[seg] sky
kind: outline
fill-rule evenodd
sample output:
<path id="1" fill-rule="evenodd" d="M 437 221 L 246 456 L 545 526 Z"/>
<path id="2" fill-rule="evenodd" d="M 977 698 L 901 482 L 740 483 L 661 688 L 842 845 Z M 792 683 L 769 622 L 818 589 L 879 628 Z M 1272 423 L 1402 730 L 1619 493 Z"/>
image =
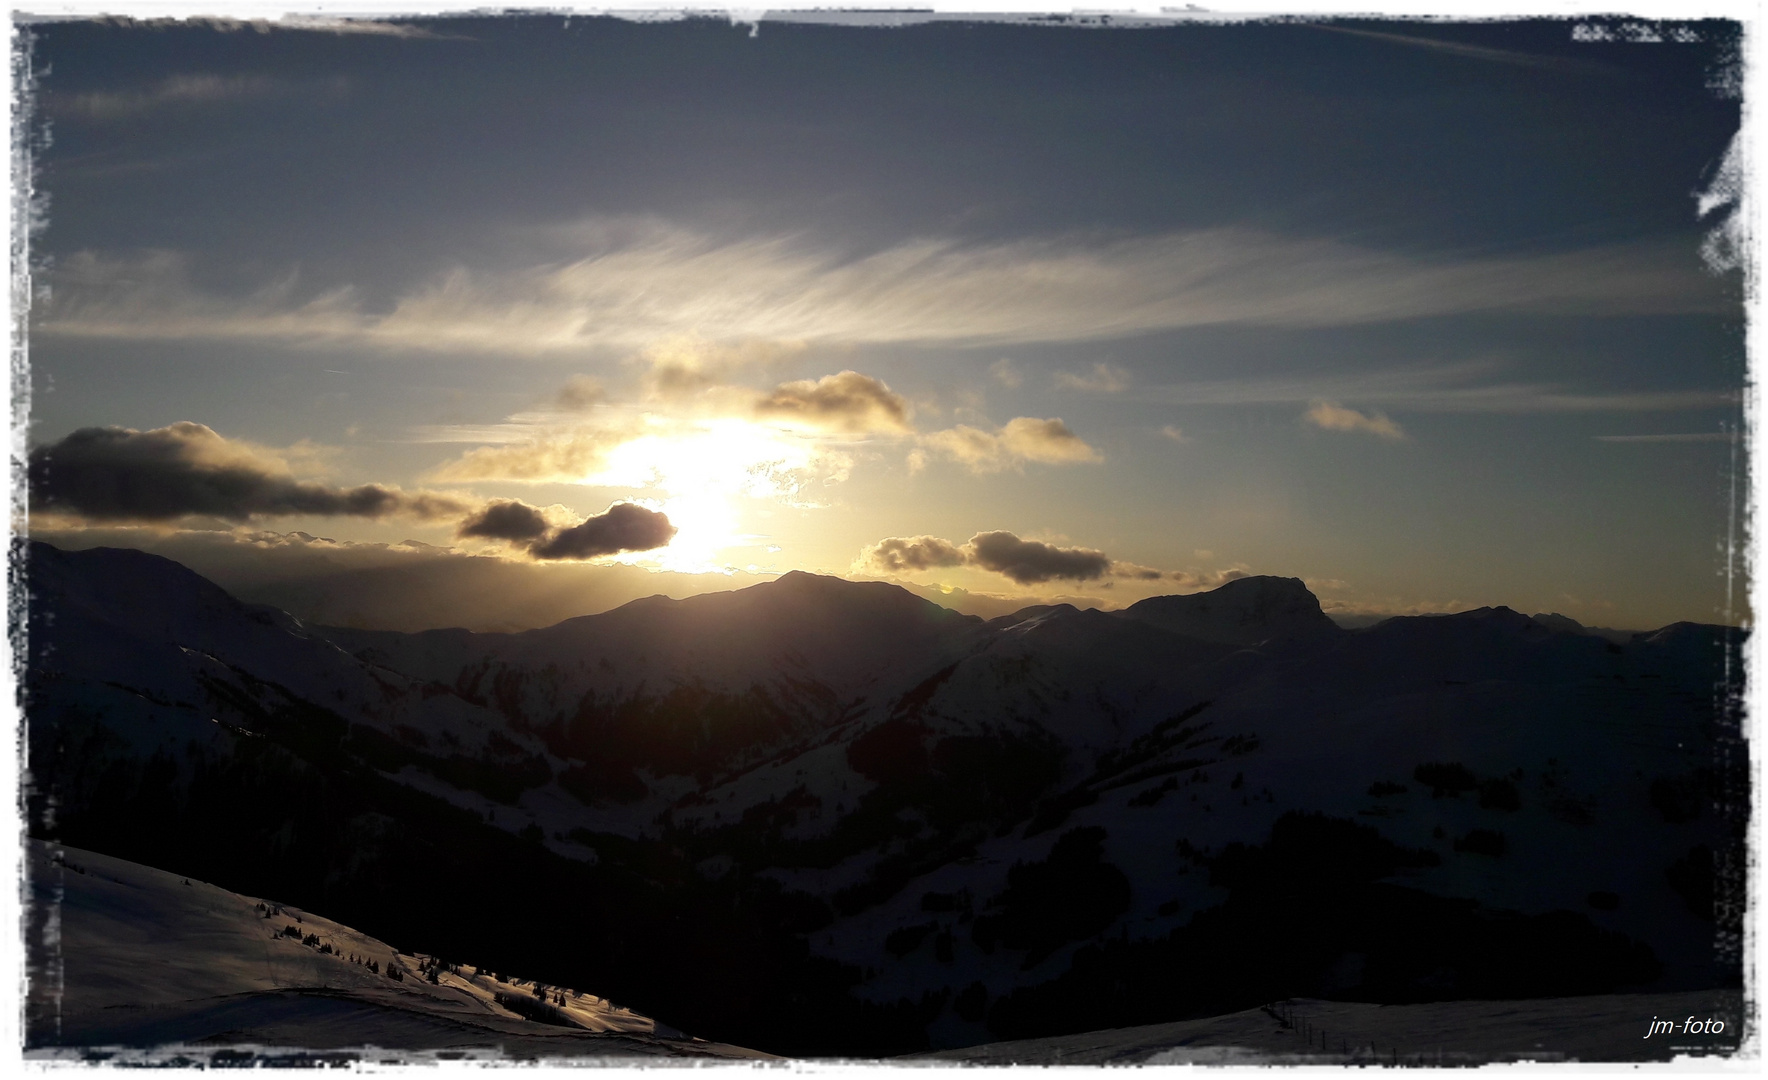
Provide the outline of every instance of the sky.
<path id="1" fill-rule="evenodd" d="M 740 586 L 794 569 L 896 581 L 984 614 L 1057 599 L 1111 608 L 1259 573 L 1302 578 L 1333 613 L 1407 614 L 1499 605 L 1630 629 L 1742 618 L 1724 547 L 1743 494 L 1744 307 L 1728 194 L 1742 178 L 1735 24 L 1353 21 L 1111 26 L 940 19 L 894 26 L 535 16 L 363 22 L 305 29 L 236 23 L 42 22 L 31 29 L 38 201 L 29 338 L 31 533 L 69 547 L 111 542 L 270 563 L 315 546 L 340 566 L 476 553 L 541 582 L 619 581 L 582 602 Z"/>

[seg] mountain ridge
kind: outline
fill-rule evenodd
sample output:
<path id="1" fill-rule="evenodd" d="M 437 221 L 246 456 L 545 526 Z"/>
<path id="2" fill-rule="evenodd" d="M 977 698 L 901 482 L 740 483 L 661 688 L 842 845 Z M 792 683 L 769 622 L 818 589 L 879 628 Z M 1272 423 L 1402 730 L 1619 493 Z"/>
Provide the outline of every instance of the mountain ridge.
<path id="1" fill-rule="evenodd" d="M 34 777 L 33 826 L 79 844 L 329 910 L 384 938 L 396 930 L 566 982 L 547 965 L 602 965 L 634 1004 L 719 1040 L 777 1051 L 885 1052 L 1048 1033 L 1086 1012 L 1051 1002 L 1088 999 L 1124 1022 L 1243 1007 L 1245 995 L 1332 991 L 1380 998 L 1710 985 L 1735 968 L 1711 946 L 1727 915 L 1749 785 L 1731 765 L 1741 729 L 1717 681 L 1736 671 L 1737 630 L 1679 625 L 1616 643 L 1499 608 L 1388 621 L 1363 631 L 1321 630 L 1318 604 L 1294 578 L 1238 585 L 1213 641 L 1115 613 L 1053 604 L 988 622 L 949 612 L 893 586 L 809 575 L 686 600 L 647 600 L 520 634 L 360 631 L 308 626 L 223 603 L 194 576 L 134 557 L 35 549 L 27 710 Z M 1250 982 L 1176 985 L 1164 976 L 1221 947 L 1257 952 L 1258 894 L 1236 890 L 1249 864 L 1288 890 L 1296 829 L 1331 849 L 1418 852 L 1311 899 L 1311 947 Z M 607 926 L 642 925 L 680 951 L 664 966 L 548 907 L 504 926 L 505 886 L 461 894 L 455 918 L 415 922 L 393 901 L 469 851 L 523 893 L 590 898 Z M 824 1036 L 786 1028 L 722 990 L 744 970 L 816 998 Z M 195 650 L 149 605 L 104 600 L 123 566 L 208 612 Z M 1496 933 L 1482 954 L 1426 949 L 1410 961 L 1360 927 L 1358 910 L 1383 910 L 1430 941 Z M 581 940 L 548 955 L 521 934 L 530 925 Z M 1527 957 L 1555 955 L 1575 980 L 1555 982 Z M 1524 944 L 1556 924 L 1562 952 Z M 700 970 L 705 986 L 669 982 L 670 967 Z"/>

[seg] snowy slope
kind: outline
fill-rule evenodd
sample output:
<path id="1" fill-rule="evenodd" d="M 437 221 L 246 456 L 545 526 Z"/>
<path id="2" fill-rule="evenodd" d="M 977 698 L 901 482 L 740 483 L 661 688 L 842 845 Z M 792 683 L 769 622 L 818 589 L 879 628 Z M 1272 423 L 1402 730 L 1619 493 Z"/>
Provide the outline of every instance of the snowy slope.
<path id="1" fill-rule="evenodd" d="M 1476 1001 L 1390 1006 L 1316 1000 L 1287 1000 L 1225 1016 L 1048 1038 L 986 1044 L 919 1056 L 914 1060 L 983 1065 L 1389 1065 L 1462 1067 L 1499 1062 L 1637 1062 L 1733 1055 L 1745 1044 L 1746 1017 L 1750 1016 L 1740 991 L 1693 991 L 1658 995 L 1612 995 L 1519 1002 Z M 1673 1017 L 1678 1029 L 1673 1035 L 1650 1034 L 1652 1020 Z"/>
<path id="2" fill-rule="evenodd" d="M 67 553 L 37 542 L 29 559 L 31 680 L 33 692 L 70 694 L 87 709 L 132 708 L 151 714 L 168 739 L 212 739 L 218 727 L 253 735 L 292 706 L 327 711 L 340 719 L 467 754 L 484 754 L 493 731 L 506 737 L 503 718 L 438 687 L 426 686 L 403 674 L 362 663 L 280 610 L 240 603 L 214 585 L 168 560 L 126 549 L 98 549 Z"/>
<path id="3" fill-rule="evenodd" d="M 31 841 L 29 861 L 33 932 L 29 936 L 28 1044 L 34 1048 L 187 1044 L 308 1048 L 373 1047 L 410 1050 L 481 1049 L 521 1056 L 656 1055 L 702 1057 L 758 1057 L 752 1051 L 695 1040 L 596 996 L 563 987 L 544 987 L 555 1022 L 535 1022 L 536 983 L 458 965 L 437 969 L 434 983 L 425 978 L 435 959 L 406 952 L 321 916 L 96 853 Z M 519 1014 L 499 1002 L 519 1000 Z"/>

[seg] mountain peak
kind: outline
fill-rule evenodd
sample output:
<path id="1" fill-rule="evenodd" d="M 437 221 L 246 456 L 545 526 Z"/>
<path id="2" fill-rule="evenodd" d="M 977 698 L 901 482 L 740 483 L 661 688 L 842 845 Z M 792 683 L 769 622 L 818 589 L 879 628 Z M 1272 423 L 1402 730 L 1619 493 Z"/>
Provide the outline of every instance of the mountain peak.
<path id="1" fill-rule="evenodd" d="M 1336 633 L 1340 628 L 1321 610 L 1318 600 L 1300 579 L 1261 575 L 1236 579 L 1208 592 L 1147 598 L 1116 614 L 1191 637 L 1239 645 L 1254 645 L 1271 638 Z"/>

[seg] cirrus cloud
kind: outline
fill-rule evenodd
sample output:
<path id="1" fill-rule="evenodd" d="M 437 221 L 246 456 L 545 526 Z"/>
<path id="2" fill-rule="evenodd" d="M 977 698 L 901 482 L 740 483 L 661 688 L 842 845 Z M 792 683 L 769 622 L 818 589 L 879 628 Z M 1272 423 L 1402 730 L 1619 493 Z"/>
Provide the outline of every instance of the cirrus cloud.
<path id="1" fill-rule="evenodd" d="M 1096 393 L 1120 393 L 1131 385 L 1129 373 L 1122 368 L 1103 362 L 1096 362 L 1088 374 L 1080 375 L 1066 371 L 1057 373 L 1055 377 L 1056 385 L 1061 388 Z"/>
<path id="2" fill-rule="evenodd" d="M 37 333 L 131 339 L 270 338 L 388 349 L 535 355 L 646 347 L 660 339 L 689 333 L 711 341 L 987 346 L 1112 340 L 1205 325 L 1348 326 L 1495 311 L 1553 315 L 1688 314 L 1735 312 L 1737 303 L 1678 239 L 1489 258 L 1422 257 L 1344 242 L 1225 227 L 1120 240 L 1078 234 L 980 246 L 951 239 L 916 239 L 858 256 L 792 236 L 724 238 L 660 223 L 637 228 L 560 229 L 583 252 L 575 261 L 509 268 L 451 268 L 410 287 L 386 310 L 371 310 L 348 282 L 301 294 L 278 283 L 241 298 L 224 298 L 196 287 L 181 257 L 158 252 L 143 260 L 88 252 L 68 256 L 49 275 L 54 291 L 35 313 Z"/>

